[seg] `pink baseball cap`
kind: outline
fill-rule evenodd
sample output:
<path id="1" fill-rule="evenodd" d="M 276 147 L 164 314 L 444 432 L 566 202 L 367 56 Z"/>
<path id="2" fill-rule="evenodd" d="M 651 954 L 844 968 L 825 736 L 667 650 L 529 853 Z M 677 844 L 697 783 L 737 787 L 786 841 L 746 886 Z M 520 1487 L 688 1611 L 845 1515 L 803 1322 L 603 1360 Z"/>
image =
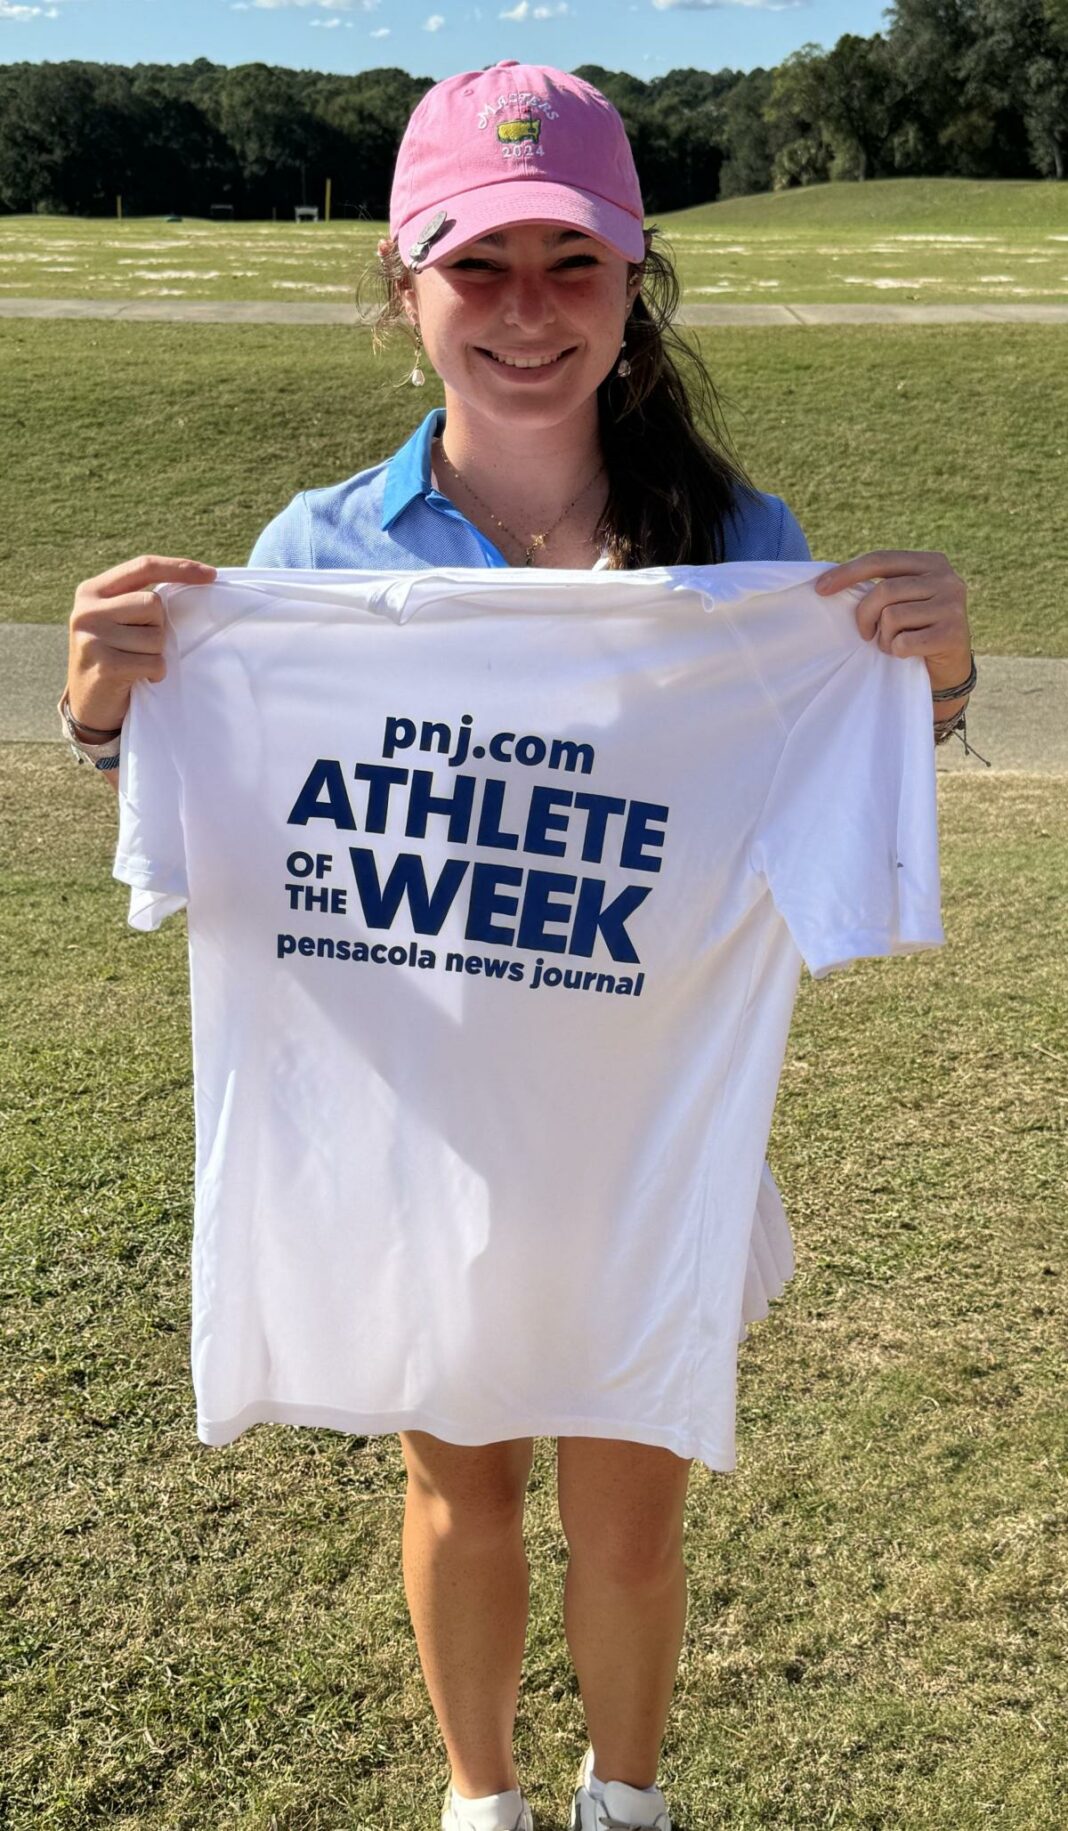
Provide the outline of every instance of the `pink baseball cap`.
<path id="1" fill-rule="evenodd" d="M 411 115 L 398 152 L 391 193 L 390 228 L 406 265 L 419 269 L 431 266 L 464 243 L 509 226 L 538 220 L 580 229 L 634 262 L 644 258 L 643 203 L 632 151 L 619 113 L 603 94 L 582 79 L 553 68 L 504 60 L 486 70 L 461 74 L 436 83 L 421 99 Z"/>

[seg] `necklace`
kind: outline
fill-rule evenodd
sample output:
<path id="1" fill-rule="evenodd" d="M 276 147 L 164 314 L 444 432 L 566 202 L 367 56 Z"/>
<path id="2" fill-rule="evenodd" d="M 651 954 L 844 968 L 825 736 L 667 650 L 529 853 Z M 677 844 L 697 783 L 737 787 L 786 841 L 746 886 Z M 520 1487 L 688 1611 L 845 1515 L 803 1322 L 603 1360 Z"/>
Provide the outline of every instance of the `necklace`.
<path id="1" fill-rule="evenodd" d="M 487 513 L 496 525 L 504 531 L 525 553 L 524 566 L 532 565 L 535 551 L 545 546 L 548 539 L 581 497 L 591 488 L 604 471 L 603 463 L 546 531 L 532 534 L 528 544 L 496 516 L 489 506 L 460 474 L 444 451 L 443 441 L 439 438 L 437 442 L 443 459 L 449 469 Z"/>

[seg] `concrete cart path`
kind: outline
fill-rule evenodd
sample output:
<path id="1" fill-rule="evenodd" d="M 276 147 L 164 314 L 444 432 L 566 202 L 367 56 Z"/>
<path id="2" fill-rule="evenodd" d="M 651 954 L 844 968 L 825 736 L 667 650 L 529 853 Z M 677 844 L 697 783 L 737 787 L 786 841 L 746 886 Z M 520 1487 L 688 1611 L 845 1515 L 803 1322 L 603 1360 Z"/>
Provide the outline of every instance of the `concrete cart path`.
<path id="1" fill-rule="evenodd" d="M 980 754 L 968 756 L 957 734 L 935 750 L 937 771 L 1019 772 L 1068 777 L 1068 661 L 976 655 L 979 680 L 968 716 L 968 741 Z M 56 707 L 66 679 L 68 643 L 67 624 L 0 623 L 0 741 L 38 743 L 65 742 Z"/>
<path id="2" fill-rule="evenodd" d="M 795 304 L 772 302 L 755 304 L 683 304 L 676 317 L 679 324 L 693 326 L 762 325 L 824 326 L 846 324 L 905 325 L 1038 323 L 1068 325 L 1068 304 L 932 304 L 852 303 Z M 68 298 L 0 298 L 0 318 L 110 319 L 198 323 L 356 324 L 372 322 L 377 308 L 325 302 L 232 301 L 124 299 L 105 300 Z"/>

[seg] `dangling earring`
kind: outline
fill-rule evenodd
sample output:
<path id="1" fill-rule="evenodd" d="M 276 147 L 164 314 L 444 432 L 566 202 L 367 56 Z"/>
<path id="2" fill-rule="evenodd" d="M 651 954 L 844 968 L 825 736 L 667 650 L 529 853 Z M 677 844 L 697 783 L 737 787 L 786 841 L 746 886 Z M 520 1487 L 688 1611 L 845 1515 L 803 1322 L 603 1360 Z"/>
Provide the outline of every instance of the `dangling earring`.
<path id="1" fill-rule="evenodd" d="M 415 327 L 416 347 L 413 367 L 408 379 L 412 386 L 421 387 L 425 382 L 425 375 L 420 365 L 419 360 L 422 348 L 421 343 L 421 335 L 418 326 Z"/>
<path id="2" fill-rule="evenodd" d="M 631 365 L 629 361 L 626 357 L 621 355 L 621 358 L 617 365 L 615 373 L 620 377 L 627 377 L 631 372 Z M 621 347 L 621 351 L 626 349 L 626 340 L 624 339 Z"/>

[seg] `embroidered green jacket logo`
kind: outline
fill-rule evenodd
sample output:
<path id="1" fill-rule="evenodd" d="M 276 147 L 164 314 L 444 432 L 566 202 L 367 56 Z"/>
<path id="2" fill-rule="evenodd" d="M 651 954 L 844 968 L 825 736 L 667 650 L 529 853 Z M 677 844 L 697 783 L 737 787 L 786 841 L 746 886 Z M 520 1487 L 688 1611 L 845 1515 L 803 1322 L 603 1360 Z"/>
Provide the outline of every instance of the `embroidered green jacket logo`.
<path id="1" fill-rule="evenodd" d="M 540 136 L 541 120 L 536 118 L 513 121 L 504 121 L 497 124 L 496 134 L 499 142 L 511 144 L 527 141 L 538 143 Z"/>

